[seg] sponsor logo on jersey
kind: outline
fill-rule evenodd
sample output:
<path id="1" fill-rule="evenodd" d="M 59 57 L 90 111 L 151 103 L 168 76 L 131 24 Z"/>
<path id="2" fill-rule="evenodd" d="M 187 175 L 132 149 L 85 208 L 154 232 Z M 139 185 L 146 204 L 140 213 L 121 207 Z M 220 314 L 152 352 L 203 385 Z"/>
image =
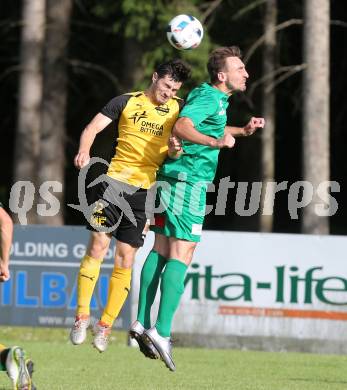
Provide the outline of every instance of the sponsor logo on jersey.
<path id="1" fill-rule="evenodd" d="M 163 135 L 164 127 L 162 124 L 159 124 L 155 122 L 152 122 L 143 120 L 141 123 L 140 131 L 146 133 L 157 136 L 161 136 Z"/>
<path id="2" fill-rule="evenodd" d="M 169 113 L 170 110 L 166 104 L 164 105 L 163 105 L 155 107 L 156 110 L 159 115 L 164 116 Z"/>
<path id="3" fill-rule="evenodd" d="M 223 106 L 223 102 L 221 101 L 219 101 L 220 106 L 221 110 L 219 111 L 218 115 L 225 115 L 226 112 Z"/>
<path id="4" fill-rule="evenodd" d="M 136 112 L 131 116 L 127 119 L 133 119 L 133 123 L 136 124 L 139 120 L 148 118 L 148 116 L 146 112 L 147 111 L 142 111 L 144 112 Z"/>
<path id="5" fill-rule="evenodd" d="M 101 201 L 97 201 L 96 203 L 95 201 L 95 207 L 94 205 L 93 213 L 102 214 L 103 210 L 105 207 L 105 206 Z"/>

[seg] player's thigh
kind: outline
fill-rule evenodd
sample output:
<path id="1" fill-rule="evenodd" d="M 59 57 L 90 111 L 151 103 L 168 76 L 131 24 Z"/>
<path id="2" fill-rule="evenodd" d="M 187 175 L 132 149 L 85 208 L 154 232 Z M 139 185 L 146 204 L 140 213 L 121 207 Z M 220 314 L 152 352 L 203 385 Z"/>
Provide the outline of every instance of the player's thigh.
<path id="1" fill-rule="evenodd" d="M 156 233 L 155 234 L 155 239 L 154 243 L 153 250 L 160 254 L 162 256 L 166 258 L 166 259 L 169 258 L 170 252 L 169 238 L 162 234 Z"/>
<path id="2" fill-rule="evenodd" d="M 174 237 L 178 239 L 194 242 L 199 242 L 201 238 L 202 228 L 205 215 L 206 199 L 206 193 L 207 183 L 201 183 L 182 183 L 168 177 L 170 185 L 170 190 L 172 195 L 168 204 L 165 210 L 155 215 L 154 224 L 151 228 L 154 232 L 170 237 Z M 161 194 L 165 192 L 167 190 L 162 190 Z M 164 197 L 169 198 L 168 193 Z"/>
<path id="3" fill-rule="evenodd" d="M 114 236 L 114 232 L 117 230 L 120 220 L 122 213 L 119 207 L 115 203 L 117 202 L 112 198 L 118 196 L 117 194 L 107 182 L 100 182 L 97 186 L 94 193 L 88 199 L 88 203 L 93 204 L 93 209 L 89 220 L 87 225 L 87 229 L 92 231 L 109 233 Z"/>
<path id="4" fill-rule="evenodd" d="M 143 245 L 147 230 L 147 219 L 145 207 L 146 203 L 146 190 L 140 190 L 135 193 L 129 196 L 125 197 L 125 199 L 128 203 L 130 207 L 131 213 L 128 212 L 128 215 L 124 214 L 121 219 L 120 223 L 115 234 L 115 238 L 120 241 L 129 245 L 135 248 L 139 248 Z"/>

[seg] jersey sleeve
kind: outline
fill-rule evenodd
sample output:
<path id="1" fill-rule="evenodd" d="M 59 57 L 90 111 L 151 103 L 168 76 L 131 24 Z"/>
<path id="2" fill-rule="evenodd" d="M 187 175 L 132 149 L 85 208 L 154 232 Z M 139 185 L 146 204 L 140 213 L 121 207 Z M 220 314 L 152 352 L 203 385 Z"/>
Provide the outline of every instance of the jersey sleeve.
<path id="1" fill-rule="evenodd" d="M 185 101 L 184 100 L 179 98 L 178 100 L 177 98 L 177 100 L 179 107 L 179 112 L 181 112 L 185 105 Z"/>
<path id="2" fill-rule="evenodd" d="M 176 96 L 174 96 L 173 99 L 174 100 L 177 102 L 178 106 L 178 110 L 180 113 L 183 108 L 185 104 L 185 100 L 183 100 L 183 99 Z"/>
<path id="3" fill-rule="evenodd" d="M 132 95 L 128 94 L 124 94 L 116 97 L 112 99 L 102 108 L 101 113 L 109 118 L 113 121 L 118 119 L 121 113 L 124 109 L 128 101 Z"/>
<path id="4" fill-rule="evenodd" d="M 207 118 L 212 115 L 217 111 L 218 107 L 218 102 L 210 95 L 206 93 L 199 93 L 192 96 L 188 96 L 187 102 L 185 104 L 178 117 L 187 117 L 192 120 L 193 124 L 194 124 L 195 128 L 198 128 L 200 123 L 201 123 Z"/>

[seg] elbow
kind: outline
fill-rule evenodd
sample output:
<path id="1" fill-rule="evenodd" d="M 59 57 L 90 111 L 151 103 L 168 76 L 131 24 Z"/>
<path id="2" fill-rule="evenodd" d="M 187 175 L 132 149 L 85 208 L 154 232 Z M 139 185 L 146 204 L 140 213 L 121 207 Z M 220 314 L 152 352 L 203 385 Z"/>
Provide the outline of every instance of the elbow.
<path id="1" fill-rule="evenodd" d="M 13 230 L 13 222 L 11 218 L 5 211 L 1 209 L 0 217 L 0 221 L 1 231 L 7 231 L 12 232 Z"/>
<path id="2" fill-rule="evenodd" d="M 94 125 L 93 127 L 90 123 L 89 125 L 87 125 L 83 131 L 83 135 L 84 134 L 91 137 L 95 137 L 97 134 L 97 130 Z"/>
<path id="3" fill-rule="evenodd" d="M 172 130 L 172 135 L 176 137 L 181 138 L 181 133 L 180 129 L 176 126 L 174 126 L 174 128 Z"/>
<path id="4" fill-rule="evenodd" d="M 184 132 L 185 124 L 184 119 L 181 119 L 181 118 L 177 120 L 173 128 L 172 133 L 175 136 L 181 139 L 184 139 Z"/>
<path id="5" fill-rule="evenodd" d="M 9 231 L 13 231 L 13 222 L 10 216 L 8 215 L 7 215 L 4 221 L 6 226 Z"/>

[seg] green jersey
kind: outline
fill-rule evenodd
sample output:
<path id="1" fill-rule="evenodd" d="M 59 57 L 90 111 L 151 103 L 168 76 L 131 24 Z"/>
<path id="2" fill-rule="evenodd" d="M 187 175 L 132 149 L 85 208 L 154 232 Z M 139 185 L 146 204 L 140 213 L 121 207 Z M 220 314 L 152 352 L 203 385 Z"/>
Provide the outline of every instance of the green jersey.
<path id="1" fill-rule="evenodd" d="M 213 87 L 207 83 L 203 83 L 198 87 L 192 90 L 187 98 L 187 102 L 179 116 L 190 118 L 196 129 L 203 134 L 217 139 L 223 136 L 226 123 L 226 110 L 228 106 L 228 95 Z M 176 159 L 167 158 L 160 170 L 160 175 L 178 178 L 178 174 L 186 174 L 186 181 L 193 182 L 197 182 L 201 181 L 212 182 L 214 178 L 218 162 L 219 149 L 212 148 L 207 146 L 192 143 L 184 140 L 182 144 L 184 152 L 180 158 Z"/>

